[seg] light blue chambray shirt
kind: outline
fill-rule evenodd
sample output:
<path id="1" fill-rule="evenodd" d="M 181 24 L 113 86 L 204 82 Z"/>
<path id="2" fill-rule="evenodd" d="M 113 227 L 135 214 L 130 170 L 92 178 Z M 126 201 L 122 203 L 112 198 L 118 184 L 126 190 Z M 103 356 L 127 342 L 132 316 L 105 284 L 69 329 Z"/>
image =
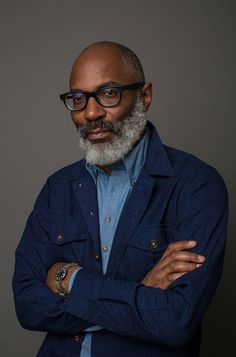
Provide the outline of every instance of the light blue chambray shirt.
<path id="1" fill-rule="evenodd" d="M 145 162 L 147 149 L 149 141 L 150 131 L 147 127 L 145 135 L 138 144 L 123 161 L 111 165 L 112 170 L 112 174 L 109 175 L 101 169 L 94 165 L 86 164 L 86 167 L 92 176 L 97 188 L 97 192 L 99 215 L 100 234 L 101 246 L 102 267 L 104 275 L 106 272 L 108 263 L 114 237 L 119 218 L 127 199 L 128 198 Z M 85 330 L 87 332 L 81 347 L 80 357 L 91 357 L 91 350 L 92 332 L 103 328 L 99 326 L 93 326 Z M 73 273 L 73 274 L 70 280 L 69 289 L 70 290 L 73 284 L 76 275 L 79 269 Z"/>

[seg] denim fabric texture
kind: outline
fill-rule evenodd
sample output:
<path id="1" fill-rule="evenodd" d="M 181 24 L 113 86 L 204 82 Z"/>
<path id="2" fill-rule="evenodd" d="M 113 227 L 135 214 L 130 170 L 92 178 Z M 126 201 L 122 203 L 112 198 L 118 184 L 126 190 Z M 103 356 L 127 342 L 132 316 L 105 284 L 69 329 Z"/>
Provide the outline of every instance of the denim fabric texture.
<path id="1" fill-rule="evenodd" d="M 16 261 L 13 283 L 16 310 L 19 320 L 23 327 L 32 330 L 48 332 L 46 337 L 38 353 L 39 357 L 56 356 L 79 356 L 87 329 L 97 325 L 103 328 L 92 332 L 91 357 L 111 356 L 138 357 L 195 357 L 199 355 L 201 322 L 214 294 L 222 272 L 227 229 L 228 208 L 227 193 L 224 182 L 216 170 L 192 155 L 163 145 L 153 125 L 149 122 L 150 136 L 145 162 L 134 186 L 119 208 L 120 216 L 115 232 L 108 259 L 102 259 L 103 233 L 100 222 L 104 215 L 110 214 L 109 205 L 100 208 L 98 191 L 94 179 L 86 166 L 86 162 L 82 160 L 64 168 L 49 177 L 37 199 L 33 210 L 28 220 L 21 240 L 16 251 Z M 146 287 L 140 283 L 142 279 L 158 260 L 171 242 L 190 239 L 197 241 L 197 246 L 192 250 L 207 257 L 202 266 L 174 281 L 168 290 Z M 63 297 L 52 292 L 45 284 L 47 273 L 52 264 L 59 261 L 78 262 L 83 268 L 77 272 L 69 296 Z"/>

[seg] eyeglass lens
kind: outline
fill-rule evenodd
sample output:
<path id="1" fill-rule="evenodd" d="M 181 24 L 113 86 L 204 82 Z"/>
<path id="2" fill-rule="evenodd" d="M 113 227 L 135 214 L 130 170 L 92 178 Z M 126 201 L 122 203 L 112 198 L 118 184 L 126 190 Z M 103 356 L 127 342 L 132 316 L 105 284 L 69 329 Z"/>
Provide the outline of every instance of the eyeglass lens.
<path id="1" fill-rule="evenodd" d="M 118 104 L 120 100 L 120 91 L 116 88 L 111 88 L 113 87 L 109 88 L 106 88 L 100 89 L 95 92 L 95 96 L 98 102 L 104 106 L 114 106 Z M 76 93 L 71 93 L 66 96 L 65 100 L 68 107 L 72 110 L 82 110 L 86 106 L 87 100 L 89 96 L 84 93 L 80 92 L 74 92 Z"/>

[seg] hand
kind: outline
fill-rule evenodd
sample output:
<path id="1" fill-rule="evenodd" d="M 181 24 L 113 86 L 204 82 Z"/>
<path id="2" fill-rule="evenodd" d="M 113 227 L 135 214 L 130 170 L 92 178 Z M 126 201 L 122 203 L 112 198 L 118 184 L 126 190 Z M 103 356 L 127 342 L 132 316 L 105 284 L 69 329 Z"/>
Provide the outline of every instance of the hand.
<path id="1" fill-rule="evenodd" d="M 164 290 L 168 289 L 168 288 L 172 282 L 189 272 L 190 272 L 202 265 L 205 261 L 205 257 L 196 253 L 192 252 L 187 252 L 186 249 L 191 249 L 197 245 L 197 241 L 179 241 L 174 243 L 169 244 L 167 248 L 161 258 L 158 262 L 147 274 L 143 279 L 141 283 L 145 285 Z"/>
<path id="2" fill-rule="evenodd" d="M 53 264 L 50 269 L 49 269 L 47 274 L 46 285 L 55 293 L 60 293 L 55 283 L 56 272 L 60 269 L 65 265 L 68 263 L 66 262 L 58 262 L 54 264 Z M 72 266 L 68 268 L 68 272 L 65 278 L 63 279 L 62 283 L 62 287 L 68 294 L 69 292 L 69 283 L 71 276 L 76 269 L 78 269 L 79 265 L 75 266 Z"/>

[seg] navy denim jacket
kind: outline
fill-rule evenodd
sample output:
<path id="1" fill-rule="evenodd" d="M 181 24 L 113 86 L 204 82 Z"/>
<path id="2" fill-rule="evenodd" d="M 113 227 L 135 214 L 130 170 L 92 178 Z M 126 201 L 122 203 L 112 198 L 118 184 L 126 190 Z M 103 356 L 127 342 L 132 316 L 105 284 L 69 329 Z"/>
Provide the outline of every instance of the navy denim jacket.
<path id="1" fill-rule="evenodd" d="M 116 232 L 106 275 L 102 274 L 100 251 L 98 209 L 95 183 L 86 168 L 84 160 L 62 169 L 50 177 L 41 191 L 26 225 L 24 233 L 16 252 L 16 264 L 13 283 L 17 315 L 23 327 L 32 330 L 44 331 L 48 333 L 37 356 L 79 356 L 84 330 L 91 325 L 101 325 L 103 329 L 93 333 L 92 348 L 92 357 L 109 356 L 117 357 L 124 356 L 134 357 L 143 356 L 198 356 L 201 321 L 216 289 L 222 269 L 227 227 L 227 192 L 223 181 L 216 170 L 191 155 L 162 145 L 155 128 L 149 123 L 151 134 L 146 161 L 138 180 L 122 212 Z M 200 267 L 176 280 L 167 291 L 142 285 L 140 281 L 160 258 L 169 243 L 177 240 L 197 240 L 198 244 L 193 250 L 205 256 L 207 261 Z M 83 268 L 77 275 L 69 296 L 63 297 L 50 291 L 45 284 L 47 272 L 51 265 L 58 261 L 79 262 Z"/>

